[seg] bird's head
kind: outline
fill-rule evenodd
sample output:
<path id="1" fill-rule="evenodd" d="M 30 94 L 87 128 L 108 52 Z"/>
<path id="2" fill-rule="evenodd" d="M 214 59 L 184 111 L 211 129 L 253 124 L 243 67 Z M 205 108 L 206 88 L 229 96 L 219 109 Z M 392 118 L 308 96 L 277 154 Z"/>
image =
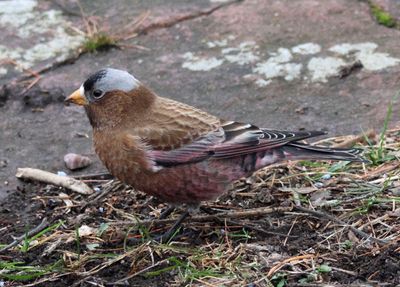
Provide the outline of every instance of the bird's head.
<path id="1" fill-rule="evenodd" d="M 84 106 L 91 124 L 95 128 L 115 127 L 125 122 L 129 122 L 133 120 L 138 116 L 144 113 L 150 107 L 156 96 L 139 82 L 134 76 L 125 71 L 111 68 L 105 68 L 91 75 L 81 86 L 81 87 L 65 99 L 65 103 L 72 103 L 78 105 Z"/>

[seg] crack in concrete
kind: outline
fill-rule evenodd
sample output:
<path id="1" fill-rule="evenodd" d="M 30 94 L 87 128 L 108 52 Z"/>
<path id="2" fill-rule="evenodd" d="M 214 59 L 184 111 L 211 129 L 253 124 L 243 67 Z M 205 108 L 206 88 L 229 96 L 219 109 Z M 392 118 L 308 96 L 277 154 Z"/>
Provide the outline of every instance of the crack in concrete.
<path id="1" fill-rule="evenodd" d="M 227 6 L 245 1 L 243 0 L 234 0 L 232 1 L 223 3 L 215 6 L 211 8 L 198 11 L 190 12 L 186 13 L 182 15 L 175 16 L 155 22 L 151 23 L 146 26 L 142 28 L 138 29 L 137 33 L 140 35 L 148 33 L 150 31 L 164 28 L 168 28 L 182 22 L 195 19 L 201 17 L 210 15 L 216 11 Z"/>

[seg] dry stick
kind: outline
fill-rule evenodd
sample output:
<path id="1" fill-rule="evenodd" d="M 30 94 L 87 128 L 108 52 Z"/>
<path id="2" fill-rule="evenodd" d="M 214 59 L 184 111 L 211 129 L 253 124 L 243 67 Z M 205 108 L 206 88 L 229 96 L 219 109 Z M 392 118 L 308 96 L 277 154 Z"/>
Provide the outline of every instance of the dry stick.
<path id="1" fill-rule="evenodd" d="M 34 78 L 36 79 L 32 81 L 27 87 L 23 89 L 24 90 L 20 92 L 19 96 L 23 96 L 24 95 L 35 85 L 40 81 L 41 77 L 40 76 L 36 78 Z"/>
<path id="2" fill-rule="evenodd" d="M 272 235 L 289 238 L 297 238 L 298 236 L 289 235 L 277 232 L 264 230 L 255 226 L 251 224 L 247 224 L 242 222 L 239 222 L 231 220 L 227 220 L 227 224 L 228 223 L 232 225 L 239 225 L 243 228 L 248 229 L 259 232 L 260 233 L 264 235 Z"/>
<path id="3" fill-rule="evenodd" d="M 42 222 L 37 226 L 31 230 L 24 234 L 14 239 L 14 241 L 1 249 L 0 248 L 0 252 L 3 252 L 17 245 L 24 239 L 27 237 L 29 237 L 39 232 L 48 226 L 47 218 L 43 218 Z"/>
<path id="4" fill-rule="evenodd" d="M 285 264 L 290 263 L 293 261 L 303 260 L 308 259 L 313 259 L 317 256 L 314 254 L 303 254 L 305 255 L 301 255 L 292 257 L 286 259 L 281 262 L 279 262 L 268 271 L 267 277 L 271 277 L 274 273 L 280 270 Z"/>
<path id="5" fill-rule="evenodd" d="M 371 181 L 368 183 L 379 183 L 383 182 L 389 178 L 382 178 L 381 176 L 384 174 L 386 174 L 394 170 L 397 170 L 400 165 L 400 163 L 394 162 L 393 164 L 391 163 L 387 165 L 385 165 L 375 170 L 370 172 L 363 176 L 362 177 L 363 180 L 368 181 L 378 177 L 380 178 L 376 181 Z"/>
<path id="6" fill-rule="evenodd" d="M 376 133 L 372 128 L 365 133 L 360 134 L 342 142 L 337 144 L 335 144 L 331 147 L 336 148 L 349 148 L 353 146 L 355 144 L 361 141 L 365 141 L 366 138 L 370 139 L 376 136 Z"/>
<path id="7" fill-rule="evenodd" d="M 52 282 L 56 281 L 54 280 L 63 277 L 68 276 L 74 273 L 72 272 L 69 272 L 65 273 L 59 274 L 55 276 L 51 276 L 47 277 L 42 280 L 36 281 L 30 284 L 25 285 L 19 285 L 21 286 L 28 287 L 32 287 L 49 281 Z M 40 285 L 43 286 L 45 285 Z"/>
<path id="8" fill-rule="evenodd" d="M 137 272 L 119 280 L 108 284 L 107 285 L 111 284 L 112 285 L 122 285 L 127 286 L 126 281 L 141 274 L 150 270 L 165 263 L 169 263 L 168 259 L 164 259 L 160 261 L 143 269 Z"/>
<path id="9" fill-rule="evenodd" d="M 284 212 L 292 210 L 292 207 L 277 207 L 273 208 L 269 207 L 260 207 L 262 208 L 247 209 L 249 210 L 239 211 L 233 211 L 223 212 L 212 215 L 197 216 L 191 217 L 190 221 L 203 222 L 216 219 L 217 218 L 233 218 L 254 217 L 259 216 L 267 214 L 282 212 Z"/>
<path id="10" fill-rule="evenodd" d="M 223 218 L 239 218 L 260 216 L 262 215 L 281 212 L 287 212 L 292 210 L 292 207 L 277 207 L 273 208 L 267 207 L 263 207 L 261 208 L 257 208 L 241 211 L 235 211 L 223 212 L 212 215 L 194 216 L 189 218 L 191 222 L 203 222 L 210 221 L 219 220 Z M 159 224 L 164 223 L 162 224 L 174 223 L 177 219 L 163 219 L 159 220 L 155 219 L 153 220 L 146 220 L 139 222 L 142 224 L 151 224 L 149 223 Z M 136 222 L 126 221 L 115 222 L 110 224 L 117 225 L 136 224 Z"/>
<path id="11" fill-rule="evenodd" d="M 370 239 L 375 242 L 381 245 L 386 245 L 388 242 L 385 241 L 371 236 L 371 235 L 364 232 L 358 229 L 351 225 L 350 225 L 343 221 L 331 215 L 318 211 L 311 210 L 300 206 L 295 206 L 294 209 L 300 211 L 308 213 L 315 216 L 325 218 L 327 219 L 350 229 L 355 233 L 366 239 Z"/>
<path id="12" fill-rule="evenodd" d="M 292 236 L 285 234 L 280 233 L 271 231 L 267 231 L 257 227 L 252 224 L 247 224 L 243 222 L 233 221 L 235 220 L 230 220 L 226 218 L 219 218 L 219 216 L 217 217 L 215 217 L 214 220 L 219 223 L 223 223 L 225 224 L 227 223 L 234 226 L 240 226 L 240 227 L 253 230 L 265 235 L 273 235 L 290 238 L 295 238 L 298 236 Z M 217 214 L 213 214 L 213 216 L 219 215 Z"/>
<path id="13" fill-rule="evenodd" d="M 12 59 L 5 59 L 7 60 L 0 61 L 0 64 L 5 63 L 11 64 L 22 69 L 25 72 L 30 74 L 30 77 L 35 77 L 35 79 L 25 88 L 20 92 L 19 96 L 22 96 L 27 92 L 35 85 L 41 80 L 41 76 L 36 72 L 32 70 L 25 68 L 20 64 L 14 60 Z"/>
<path id="14" fill-rule="evenodd" d="M 129 251 L 107 261 L 100 265 L 97 265 L 91 269 L 87 271 L 81 272 L 76 272 L 75 274 L 79 276 L 84 276 L 86 277 L 91 276 L 112 265 L 115 263 L 120 261 L 127 257 L 128 257 L 140 252 L 139 248 L 144 248 L 142 247 L 146 245 L 147 244 L 142 245 Z"/>
<path id="15" fill-rule="evenodd" d="M 97 202 L 108 194 L 115 189 L 111 188 L 110 188 L 102 192 L 92 200 L 87 202 L 83 205 L 81 206 L 80 211 L 81 212 L 83 212 L 85 208 L 92 205 Z"/>
<path id="16" fill-rule="evenodd" d="M 1 61 L 0 60 L 0 64 L 10 64 L 15 66 L 21 69 L 25 72 L 30 74 L 33 77 L 40 78 L 40 75 L 36 72 L 30 69 L 25 68 L 20 64 L 16 61 L 12 59 L 5 59 Z"/>
<path id="17" fill-rule="evenodd" d="M 82 182 L 67 176 L 60 176 L 56 174 L 41 170 L 37 169 L 29 168 L 18 168 L 17 170 L 16 177 L 19 178 L 34 180 L 51 184 L 69 189 L 78 193 L 86 195 L 91 194 L 94 192 L 89 186 Z"/>

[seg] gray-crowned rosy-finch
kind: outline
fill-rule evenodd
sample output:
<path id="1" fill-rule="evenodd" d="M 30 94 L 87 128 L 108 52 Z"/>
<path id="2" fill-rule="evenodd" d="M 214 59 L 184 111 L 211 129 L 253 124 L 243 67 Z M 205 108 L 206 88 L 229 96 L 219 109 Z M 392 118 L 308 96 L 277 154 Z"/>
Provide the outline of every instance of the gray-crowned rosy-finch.
<path id="1" fill-rule="evenodd" d="M 247 176 L 259 169 L 282 160 L 315 159 L 331 160 L 364 161 L 358 156 L 360 149 L 334 149 L 307 145 L 298 141 L 325 133 L 316 131 L 310 132 L 305 131 L 295 132 L 272 130 L 257 127 L 251 124 L 222 120 L 199 109 L 173 100 L 157 96 L 126 71 L 108 68 L 99 71 L 88 78 L 79 89 L 69 96 L 65 101 L 79 105 L 83 105 L 93 129 L 94 144 L 96 152 L 111 174 L 127 184 L 167 202 L 196 204 L 202 201 L 214 199 L 227 190 L 231 182 L 241 177 Z"/>

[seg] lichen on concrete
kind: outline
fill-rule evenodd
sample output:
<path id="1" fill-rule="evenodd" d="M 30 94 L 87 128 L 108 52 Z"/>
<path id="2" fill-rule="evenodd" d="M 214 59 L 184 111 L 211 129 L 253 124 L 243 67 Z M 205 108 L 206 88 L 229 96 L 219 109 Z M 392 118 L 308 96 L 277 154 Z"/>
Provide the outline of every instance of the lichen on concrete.
<path id="1" fill-rule="evenodd" d="M 271 80 L 257 79 L 255 82 L 256 85 L 260 87 L 265 87 L 271 83 L 272 82 Z"/>
<path id="2" fill-rule="evenodd" d="M 319 53 L 321 50 L 321 46 L 315 43 L 305 43 L 303 44 L 302 44 L 292 47 L 291 50 L 293 53 L 303 55 L 310 55 Z"/>
<path id="3" fill-rule="evenodd" d="M 271 53 L 269 54 L 273 56 L 269 58 L 266 62 L 257 63 L 255 69 L 254 67 L 253 72 L 264 75 L 267 80 L 279 77 L 283 77 L 286 81 L 291 81 L 299 77 L 301 72 L 302 67 L 302 63 L 288 63 L 294 58 L 288 48 L 279 48 L 277 52 Z"/>
<path id="4" fill-rule="evenodd" d="M 38 8 L 38 2 L 34 0 L 11 0 L 0 2 L 0 27 L 3 29 L 8 29 L 10 33 L 14 33 L 17 37 L 16 42 L 23 39 L 26 43 L 28 40 L 31 44 L 29 48 L 15 47 L 15 43 L 9 43 L 3 42 L 0 48 L 0 59 L 11 59 L 17 61 L 20 67 L 30 68 L 40 62 L 53 58 L 60 60 L 67 58 L 70 52 L 75 50 L 82 44 L 84 37 L 75 33 L 71 33 L 70 25 L 62 16 L 61 11 L 50 9 L 46 11 L 40 11 Z"/>
<path id="5" fill-rule="evenodd" d="M 315 82 L 327 82 L 329 77 L 337 75 L 340 68 L 346 64 L 342 59 L 334 57 L 324 57 L 326 58 L 319 57 L 315 57 L 309 60 L 307 67 L 311 75 L 311 80 Z"/>
<path id="6" fill-rule="evenodd" d="M 230 48 L 226 48 L 221 51 L 227 61 L 231 63 L 238 63 L 236 64 L 241 65 L 250 64 L 255 62 L 260 59 L 259 58 L 254 51 L 258 49 L 258 47 L 254 41 L 246 41 L 248 42 L 244 42 L 240 43 L 237 47 Z"/>
<path id="7" fill-rule="evenodd" d="M 400 63 L 400 59 L 392 57 L 388 53 L 375 52 L 378 47 L 376 43 L 368 42 L 349 44 L 351 43 L 343 43 L 335 45 L 323 52 L 320 44 L 310 42 L 299 44 L 292 47 L 281 47 L 274 51 L 260 51 L 260 48 L 255 41 L 245 41 L 235 46 L 230 43 L 234 40 L 234 37 L 207 42 L 207 46 L 212 49 L 213 57 L 207 57 L 207 55 L 198 56 L 190 52 L 185 54 L 183 57 L 186 61 L 181 66 L 194 71 L 208 71 L 218 67 L 225 63 L 229 63 L 248 67 L 256 77 L 252 82 L 259 87 L 264 87 L 270 84 L 274 78 L 282 78 L 287 81 L 292 81 L 297 79 L 309 82 L 317 82 L 326 83 L 330 77 L 338 75 L 341 68 L 349 63 L 359 60 L 366 71 L 376 71 L 391 67 Z M 220 55 L 215 56 L 215 52 L 219 49 Z"/>
<path id="8" fill-rule="evenodd" d="M 226 46 L 228 42 L 227 39 L 223 39 L 221 40 L 211 41 L 207 42 L 207 47 L 210 48 L 220 47 L 224 47 Z"/>
<path id="9" fill-rule="evenodd" d="M 8 1 L 0 1 L 0 25 L 4 27 L 10 26 L 18 28 L 22 26 L 30 20 L 34 18 L 35 15 L 31 13 L 37 4 L 37 2 L 33 0 L 10 0 Z"/>
<path id="10" fill-rule="evenodd" d="M 400 63 L 400 59 L 392 57 L 386 53 L 374 52 L 379 46 L 375 43 L 368 42 L 364 43 L 352 44 L 347 43 L 335 45 L 328 50 L 345 56 L 350 56 L 354 54 L 355 59 L 360 61 L 365 69 L 371 71 L 377 71 L 394 66 Z"/>
<path id="11" fill-rule="evenodd" d="M 0 75 L 4 75 L 7 74 L 7 69 L 6 69 L 2 67 L 0 67 Z"/>
<path id="12" fill-rule="evenodd" d="M 196 56 L 192 53 L 190 52 L 186 52 L 182 57 L 186 60 L 182 65 L 182 67 L 193 71 L 208 71 L 213 69 L 221 65 L 224 61 L 223 59 L 218 59 L 214 57 L 202 57 Z"/>

